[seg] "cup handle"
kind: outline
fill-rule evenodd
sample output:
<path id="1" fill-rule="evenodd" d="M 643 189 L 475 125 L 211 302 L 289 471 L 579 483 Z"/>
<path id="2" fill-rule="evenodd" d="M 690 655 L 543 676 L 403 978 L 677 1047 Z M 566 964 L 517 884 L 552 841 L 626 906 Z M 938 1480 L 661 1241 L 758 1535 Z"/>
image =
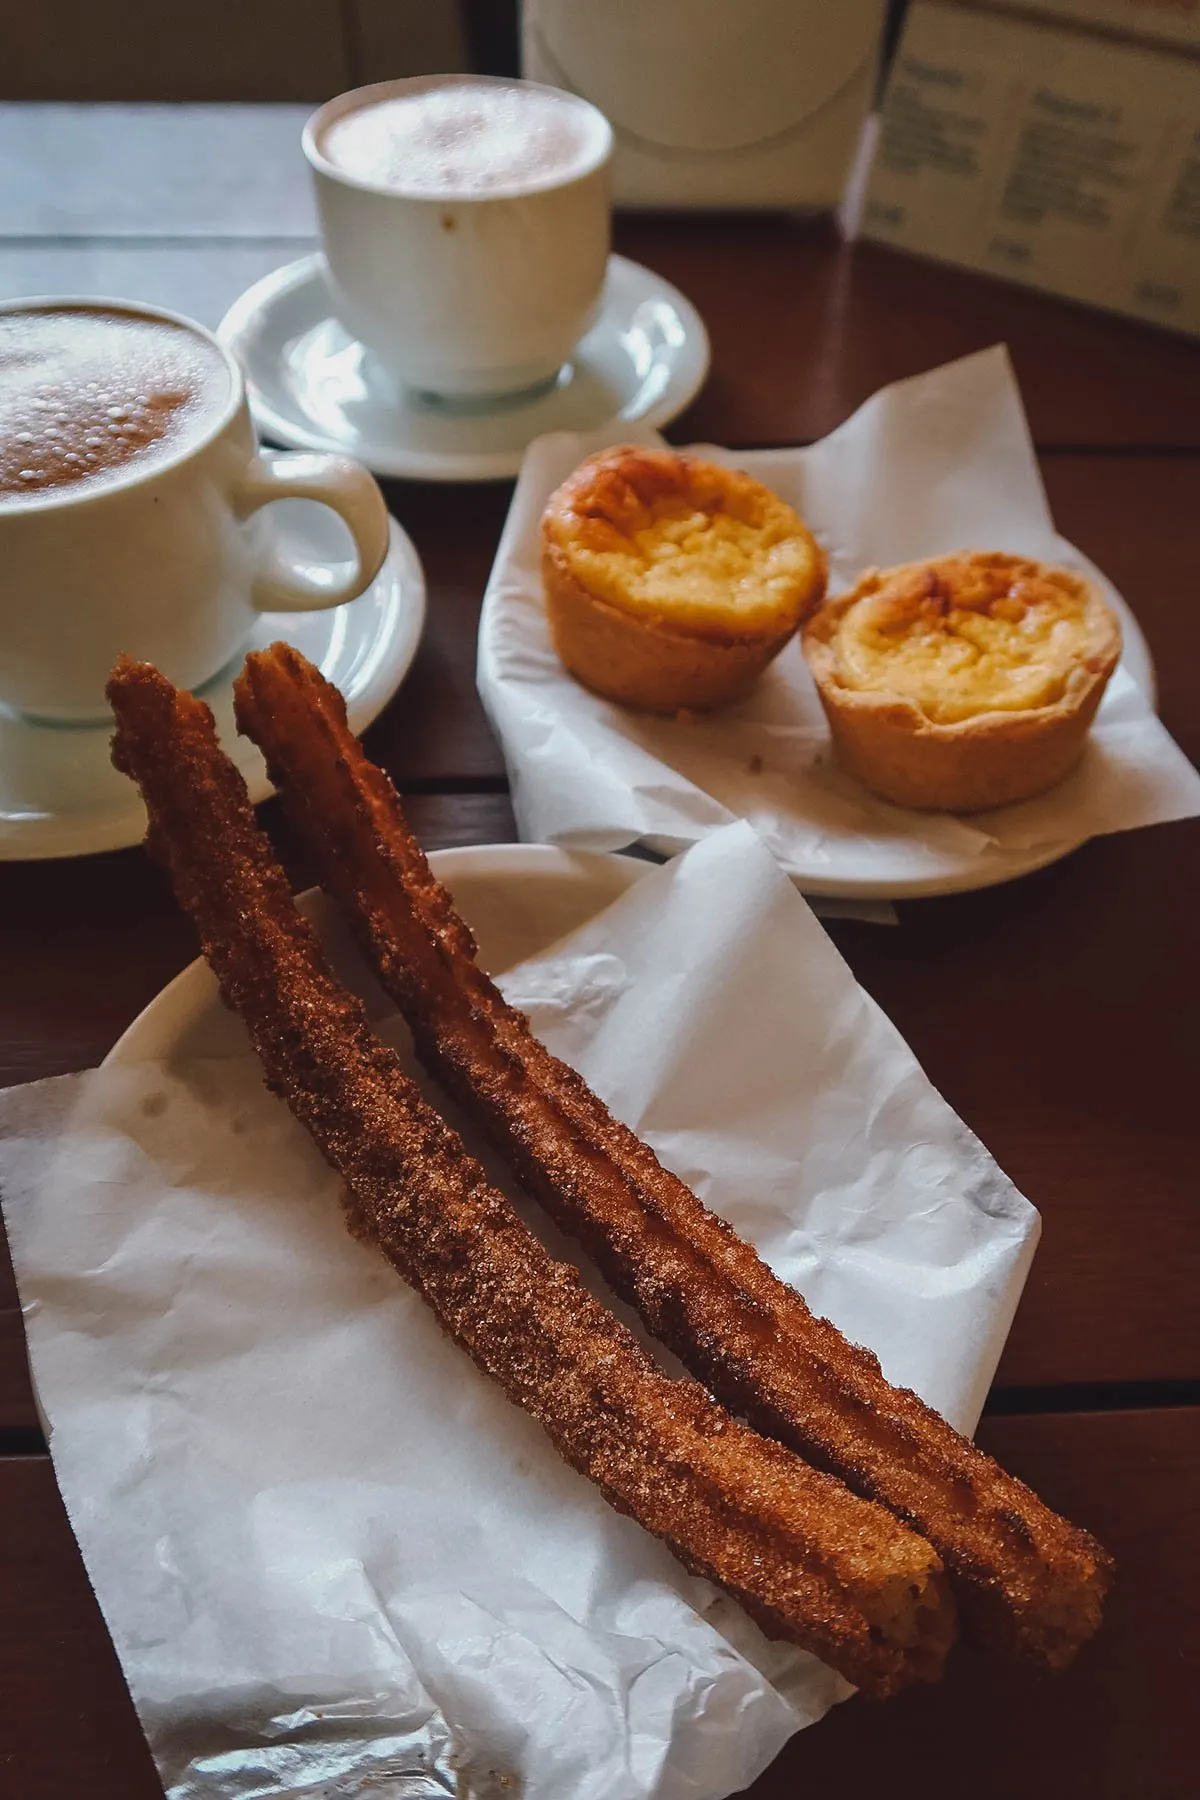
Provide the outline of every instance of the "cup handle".
<path id="1" fill-rule="evenodd" d="M 382 493 L 367 468 L 338 455 L 262 450 L 251 460 L 234 498 L 238 518 L 247 519 L 265 505 L 284 498 L 307 499 L 328 506 L 342 518 L 352 535 L 356 552 L 355 567 L 347 579 L 338 579 L 332 569 L 323 564 L 291 562 L 275 550 L 253 584 L 252 603 L 258 611 L 315 611 L 340 605 L 359 596 L 377 576 L 389 549 L 389 520 Z"/>

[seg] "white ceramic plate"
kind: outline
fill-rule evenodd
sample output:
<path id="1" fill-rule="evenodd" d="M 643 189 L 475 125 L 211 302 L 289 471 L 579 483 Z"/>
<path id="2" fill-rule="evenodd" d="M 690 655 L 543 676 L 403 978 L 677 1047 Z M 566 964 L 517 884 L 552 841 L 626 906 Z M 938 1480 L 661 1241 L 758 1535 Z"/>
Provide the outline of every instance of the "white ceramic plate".
<path id="1" fill-rule="evenodd" d="M 934 873 L 923 875 L 912 872 L 902 838 L 895 843 L 896 872 L 878 878 L 874 845 L 870 858 L 858 866 L 853 839 L 839 840 L 837 857 L 830 872 L 814 868 L 794 877 L 799 888 L 815 901 L 837 897 L 847 901 L 874 902 L 944 896 L 1001 885 L 1053 864 L 1080 849 L 1088 837 L 1041 846 L 1022 854 L 1009 850 L 1001 855 L 987 851 L 952 859 Z M 1130 607 L 1101 571 L 1066 539 L 1059 538 L 1060 556 L 1065 563 L 1085 569 L 1102 587 L 1109 602 L 1120 618 L 1122 631 L 1122 665 L 1153 708 L 1156 704 L 1156 677 L 1149 646 Z M 645 846 L 659 855 L 676 854 L 682 846 L 651 840 Z"/>
<path id="2" fill-rule="evenodd" d="M 260 433 L 288 446 L 341 452 L 365 463 L 379 475 L 437 480 L 477 480 L 516 476 L 529 441 L 547 431 L 588 431 L 619 420 L 663 425 L 684 409 L 703 383 L 711 360 L 706 328 L 692 304 L 666 281 L 628 258 L 611 256 L 600 315 L 551 390 L 515 404 L 454 408 L 407 395 L 335 318 L 322 255 L 302 258 L 256 283 L 227 312 L 217 334 L 243 365 L 253 417 Z"/>
<path id="3" fill-rule="evenodd" d="M 601 853 L 577 853 L 539 845 L 494 845 L 435 852 L 428 857 L 434 873 L 446 884 L 478 941 L 481 965 L 494 975 L 539 952 L 595 916 L 636 881 L 653 871 L 653 864 L 632 857 Z M 169 1061 L 177 1057 L 231 1055 L 246 1050 L 244 1027 L 220 1002 L 216 981 L 204 960 L 198 958 L 169 983 L 131 1024 L 104 1060 L 104 1066 Z M 342 977 L 366 999 L 374 1017 L 394 1010 L 366 971 L 335 908 L 318 889 L 301 896 L 301 908 L 315 921 Z M 415 1058 L 405 1065 L 416 1073 Z"/>
<path id="4" fill-rule="evenodd" d="M 110 765 L 110 726 L 49 727 L 0 711 L 0 861 L 62 858 L 126 847 L 142 840 L 146 815 L 135 786 Z M 352 729 L 360 733 L 378 715 L 408 672 L 420 639 L 425 613 L 425 579 L 416 551 L 404 530 L 392 520 L 390 552 L 374 584 L 357 600 L 326 612 L 261 614 L 244 651 L 284 639 L 299 648 L 344 693 Z M 344 525 L 327 508 L 289 499 L 274 506 L 291 553 L 322 563 L 341 561 L 349 554 Z M 232 711 L 232 684 L 244 652 L 238 658 L 200 691 L 214 712 L 222 742 L 243 773 L 256 803 L 272 791 L 260 753 L 237 734 Z"/>
<path id="5" fill-rule="evenodd" d="M 905 869 L 903 842 L 897 843 L 897 867 L 895 875 L 876 879 L 856 866 L 852 841 L 840 843 L 836 871 L 830 874 L 814 869 L 797 878 L 797 886 L 814 898 L 836 896 L 867 901 L 910 899 L 951 895 L 1001 885 L 1048 866 L 1075 852 L 1089 839 L 1085 837 L 1043 845 L 1022 854 L 1010 850 L 1000 854 L 984 851 L 950 861 L 935 873 L 919 875 Z M 1151 652 L 1136 618 L 1123 597 L 1097 567 L 1068 541 L 1059 537 L 1060 557 L 1068 565 L 1083 568 L 1100 586 L 1119 617 L 1122 630 L 1122 665 L 1153 708 L 1156 704 L 1156 679 Z"/>

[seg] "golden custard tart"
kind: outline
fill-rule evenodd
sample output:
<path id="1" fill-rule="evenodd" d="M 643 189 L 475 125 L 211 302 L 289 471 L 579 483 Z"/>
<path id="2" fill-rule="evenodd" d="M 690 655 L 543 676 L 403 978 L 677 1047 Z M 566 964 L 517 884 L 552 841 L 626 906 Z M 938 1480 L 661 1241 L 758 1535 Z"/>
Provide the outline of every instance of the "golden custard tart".
<path id="1" fill-rule="evenodd" d="M 933 560 L 864 572 L 854 590 L 825 601 L 804 626 L 802 642 L 842 765 L 866 786 L 888 800 L 913 808 L 967 811 L 1009 804 L 1032 797 L 1060 781 L 1080 758 L 1089 728 L 1122 649 L 1119 622 L 1092 582 L 1077 572 L 998 552 L 963 552 Z"/>
<path id="2" fill-rule="evenodd" d="M 712 709 L 743 697 L 825 593 L 826 561 L 812 534 L 793 509 L 763 485 L 738 471 L 672 451 L 618 446 L 587 458 L 550 497 L 542 519 L 542 570 L 548 618 L 556 651 L 568 670 L 587 687 L 622 704 L 657 713 Z"/>

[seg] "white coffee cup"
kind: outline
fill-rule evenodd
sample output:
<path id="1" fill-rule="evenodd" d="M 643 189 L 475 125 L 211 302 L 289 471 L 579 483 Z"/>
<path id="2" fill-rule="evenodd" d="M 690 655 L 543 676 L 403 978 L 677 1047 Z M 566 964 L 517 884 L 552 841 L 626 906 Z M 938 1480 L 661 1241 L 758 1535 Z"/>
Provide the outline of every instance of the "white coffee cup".
<path id="1" fill-rule="evenodd" d="M 153 662 L 179 685 L 196 689 L 236 658 L 260 612 L 317 610 L 336 606 L 361 594 L 378 573 L 388 549 L 388 516 L 380 490 L 365 468 L 341 456 L 259 450 L 239 369 L 233 357 L 202 326 L 164 310 L 125 302 L 54 297 L 0 305 L 0 316 L 66 311 L 174 325 L 207 345 L 214 378 L 228 384 L 193 436 L 185 432 L 169 453 L 131 459 L 102 483 L 67 484 L 0 498 L 0 704 L 31 717 L 55 721 L 93 721 L 107 717 L 104 686 L 119 652 Z M 264 508 L 280 498 L 313 500 L 334 509 L 349 529 L 355 555 L 349 568 L 291 564 L 282 556 Z"/>
<path id="2" fill-rule="evenodd" d="M 610 243 L 608 175 L 613 135 L 603 115 L 586 101 L 537 84 L 482 77 L 438 76 L 381 83 L 337 96 L 311 116 L 302 143 L 313 174 L 334 307 L 343 324 L 404 386 L 452 401 L 482 401 L 528 390 L 553 380 L 594 318 L 603 288 Z M 393 181 L 384 186 L 350 173 L 327 153 L 330 127 L 377 103 L 455 87 L 505 89 L 551 97 L 577 111 L 583 150 L 570 166 L 485 191 L 405 191 Z"/>

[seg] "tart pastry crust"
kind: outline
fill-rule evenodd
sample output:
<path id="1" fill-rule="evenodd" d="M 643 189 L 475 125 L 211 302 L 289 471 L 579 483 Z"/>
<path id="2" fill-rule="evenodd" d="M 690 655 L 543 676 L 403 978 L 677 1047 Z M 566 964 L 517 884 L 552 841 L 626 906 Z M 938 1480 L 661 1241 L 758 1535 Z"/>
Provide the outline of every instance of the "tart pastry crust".
<path id="1" fill-rule="evenodd" d="M 748 475 L 683 454 L 639 447 L 616 447 L 587 458 L 551 497 L 542 520 L 542 571 L 549 622 L 556 651 L 568 670 L 588 688 L 625 705 L 658 713 L 712 709 L 743 697 L 825 592 L 826 558 L 793 508 Z"/>
<path id="2" fill-rule="evenodd" d="M 963 552 L 938 559 L 864 572 L 854 590 L 824 601 L 804 626 L 802 642 L 842 765 L 872 791 L 900 805 L 927 810 L 971 811 L 1015 803 L 1047 790 L 1066 776 L 1082 754 L 1086 736 L 1121 651 L 1120 624 L 1093 582 L 1077 572 L 998 552 Z"/>

